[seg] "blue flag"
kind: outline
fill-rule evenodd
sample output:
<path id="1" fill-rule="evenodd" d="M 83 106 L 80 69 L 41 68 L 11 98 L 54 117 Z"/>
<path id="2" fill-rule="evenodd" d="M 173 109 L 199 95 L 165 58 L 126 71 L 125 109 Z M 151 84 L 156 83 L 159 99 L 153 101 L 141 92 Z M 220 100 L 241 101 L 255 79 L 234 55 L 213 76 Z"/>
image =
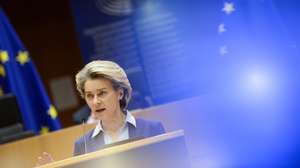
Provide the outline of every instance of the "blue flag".
<path id="1" fill-rule="evenodd" d="M 28 52 L 17 35 L 5 14 L 3 10 L 0 7 L 0 58 L 1 62 L 0 67 L 0 95 L 7 93 L 12 93 L 16 96 L 18 103 L 20 109 L 22 113 L 23 123 L 26 130 L 32 130 L 37 133 L 44 133 L 50 131 L 56 130 L 61 128 L 61 125 L 57 117 L 57 112 L 55 108 L 51 103 L 32 60 L 29 56 Z"/>

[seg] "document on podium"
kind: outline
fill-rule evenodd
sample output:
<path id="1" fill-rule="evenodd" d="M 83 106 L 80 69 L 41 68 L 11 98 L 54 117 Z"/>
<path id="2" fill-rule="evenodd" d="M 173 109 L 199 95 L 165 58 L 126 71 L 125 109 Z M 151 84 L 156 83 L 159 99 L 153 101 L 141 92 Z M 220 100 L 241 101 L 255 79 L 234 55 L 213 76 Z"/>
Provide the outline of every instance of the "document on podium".
<path id="1" fill-rule="evenodd" d="M 184 136 L 184 132 L 180 130 L 156 136 L 130 142 L 102 149 L 98 151 L 62 160 L 44 165 L 38 168 L 142 168 L 189 168 L 190 164 L 189 157 L 185 142 Z"/>

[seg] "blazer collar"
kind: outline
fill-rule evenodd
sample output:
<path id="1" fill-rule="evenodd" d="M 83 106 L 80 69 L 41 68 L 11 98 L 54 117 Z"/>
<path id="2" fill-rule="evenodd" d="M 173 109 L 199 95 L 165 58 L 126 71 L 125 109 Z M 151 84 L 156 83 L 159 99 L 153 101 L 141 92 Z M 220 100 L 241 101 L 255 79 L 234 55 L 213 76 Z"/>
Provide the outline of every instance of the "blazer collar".
<path id="1" fill-rule="evenodd" d="M 129 129 L 129 137 L 131 137 L 130 131 L 131 133 L 132 131 L 133 130 L 131 129 L 136 128 L 136 121 L 133 115 L 128 111 L 127 111 L 125 120 L 128 125 Z M 95 129 L 94 130 L 92 135 L 91 138 L 94 138 L 99 134 L 104 131 L 102 126 L 101 121 L 98 121 L 98 123 Z M 132 127 L 134 128 L 131 128 Z"/>

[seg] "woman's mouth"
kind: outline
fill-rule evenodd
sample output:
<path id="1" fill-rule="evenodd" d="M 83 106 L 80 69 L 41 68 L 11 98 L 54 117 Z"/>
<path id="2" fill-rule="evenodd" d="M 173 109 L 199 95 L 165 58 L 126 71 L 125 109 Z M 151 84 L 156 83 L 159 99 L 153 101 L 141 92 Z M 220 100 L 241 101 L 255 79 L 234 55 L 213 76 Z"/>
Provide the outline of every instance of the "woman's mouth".
<path id="1" fill-rule="evenodd" d="M 105 109 L 106 108 L 102 108 L 100 109 L 96 109 L 95 112 L 100 113 L 104 111 Z"/>

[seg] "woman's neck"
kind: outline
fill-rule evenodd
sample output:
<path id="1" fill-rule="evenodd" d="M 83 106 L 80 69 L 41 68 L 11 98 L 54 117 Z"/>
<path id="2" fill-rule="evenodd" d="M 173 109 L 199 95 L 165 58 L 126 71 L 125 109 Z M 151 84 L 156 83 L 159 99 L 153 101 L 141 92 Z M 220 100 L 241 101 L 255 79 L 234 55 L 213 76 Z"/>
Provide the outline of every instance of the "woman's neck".
<path id="1" fill-rule="evenodd" d="M 124 113 L 120 110 L 121 111 L 115 114 L 117 115 L 112 118 L 108 120 L 102 120 L 102 124 L 104 131 L 108 133 L 109 134 L 117 134 L 119 131 L 124 125 L 125 121 L 125 117 L 126 117 Z"/>

